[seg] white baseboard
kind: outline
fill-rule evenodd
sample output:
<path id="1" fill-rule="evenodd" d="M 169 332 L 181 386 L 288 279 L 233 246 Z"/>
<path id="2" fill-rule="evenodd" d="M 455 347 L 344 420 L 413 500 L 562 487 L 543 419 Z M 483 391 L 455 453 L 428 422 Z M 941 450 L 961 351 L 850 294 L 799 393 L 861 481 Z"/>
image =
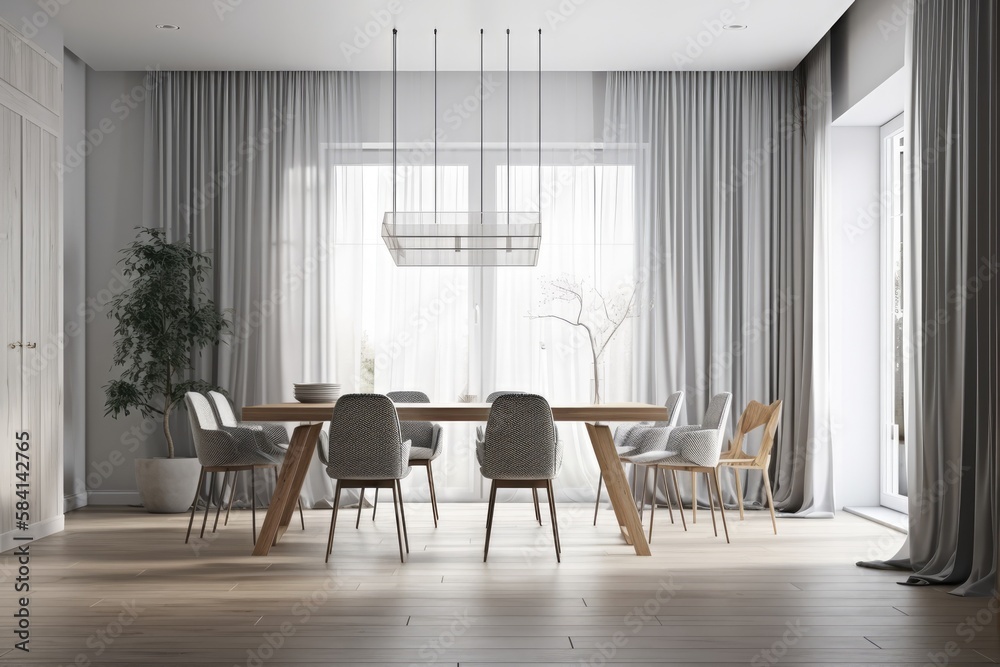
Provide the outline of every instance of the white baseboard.
<path id="1" fill-rule="evenodd" d="M 64 496 L 64 512 L 69 512 L 87 506 L 88 502 L 88 493 L 84 491 L 76 494 Z"/>
<path id="2" fill-rule="evenodd" d="M 59 515 L 46 520 L 31 524 L 28 531 L 23 531 L 15 530 L 0 534 L 0 552 L 6 552 L 25 544 L 30 544 L 30 542 L 13 539 L 16 537 L 23 537 L 30 534 L 34 541 L 62 531 L 64 528 L 64 515 Z"/>
<path id="3" fill-rule="evenodd" d="M 907 515 L 885 507 L 843 507 L 844 511 L 874 522 L 904 534 L 908 533 L 908 517 Z"/>
<path id="4" fill-rule="evenodd" d="M 107 491 L 93 490 L 88 492 L 88 505 L 93 506 L 97 505 L 112 506 L 140 506 L 140 499 L 138 491 Z"/>

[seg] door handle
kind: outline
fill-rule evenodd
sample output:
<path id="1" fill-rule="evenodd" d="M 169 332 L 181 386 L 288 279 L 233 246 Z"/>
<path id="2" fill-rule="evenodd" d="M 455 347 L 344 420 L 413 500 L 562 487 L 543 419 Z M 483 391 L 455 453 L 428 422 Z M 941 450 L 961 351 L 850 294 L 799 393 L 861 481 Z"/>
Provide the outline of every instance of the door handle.
<path id="1" fill-rule="evenodd" d="M 34 349 L 37 347 L 37 343 L 28 343 L 23 346 L 29 349 Z"/>
<path id="2" fill-rule="evenodd" d="M 17 341 L 18 342 L 12 342 L 7 346 L 11 349 L 16 349 L 23 346 L 21 342 Z"/>

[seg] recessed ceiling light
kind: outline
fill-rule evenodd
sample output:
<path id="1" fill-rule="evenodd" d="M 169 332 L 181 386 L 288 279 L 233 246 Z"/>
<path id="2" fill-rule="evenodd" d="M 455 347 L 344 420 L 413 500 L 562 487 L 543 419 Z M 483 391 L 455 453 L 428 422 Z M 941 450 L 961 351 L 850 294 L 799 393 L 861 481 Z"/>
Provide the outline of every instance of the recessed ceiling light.
<path id="1" fill-rule="evenodd" d="M 160 30 L 169 30 L 173 31 L 181 29 L 178 25 L 166 23 L 162 23 L 160 24 L 156 24 L 156 28 Z"/>
<path id="2" fill-rule="evenodd" d="M 732 31 L 736 31 L 743 30 L 747 29 L 747 25 L 743 24 L 737 24 L 728 24 L 723 26 L 723 29 Z"/>

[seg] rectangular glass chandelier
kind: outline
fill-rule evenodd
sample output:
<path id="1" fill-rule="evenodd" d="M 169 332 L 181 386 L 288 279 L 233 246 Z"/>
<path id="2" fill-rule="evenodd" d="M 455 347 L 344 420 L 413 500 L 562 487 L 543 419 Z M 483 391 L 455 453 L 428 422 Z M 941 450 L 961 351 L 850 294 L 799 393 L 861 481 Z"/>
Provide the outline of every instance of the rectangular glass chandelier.
<path id="1" fill-rule="evenodd" d="M 536 266 L 541 240 L 540 213 L 534 212 L 386 212 L 382 224 L 382 237 L 397 266 Z"/>
<path id="2" fill-rule="evenodd" d="M 443 212 L 437 210 L 437 29 L 434 30 L 434 211 L 399 212 L 396 205 L 397 153 L 397 107 L 396 88 L 397 76 L 396 43 L 398 30 L 392 30 L 393 54 L 392 91 L 393 127 L 392 154 L 393 178 L 392 211 L 384 213 L 381 235 L 396 266 L 536 266 L 541 242 L 541 212 L 488 212 L 483 210 L 484 142 L 484 104 L 480 103 L 480 211 Z M 538 202 L 542 199 L 541 176 L 541 29 L 538 33 Z M 507 207 L 510 210 L 510 95 L 508 91 L 507 102 Z M 480 82 L 484 81 L 483 50 L 484 30 L 480 29 Z M 509 88 L 510 76 L 509 44 L 511 31 L 507 28 L 507 79 Z"/>

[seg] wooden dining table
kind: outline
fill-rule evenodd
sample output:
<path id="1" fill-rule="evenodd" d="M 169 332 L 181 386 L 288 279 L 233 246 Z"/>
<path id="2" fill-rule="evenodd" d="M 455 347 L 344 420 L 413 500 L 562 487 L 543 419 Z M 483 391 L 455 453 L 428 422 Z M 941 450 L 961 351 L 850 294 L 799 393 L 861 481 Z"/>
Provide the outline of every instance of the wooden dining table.
<path id="1" fill-rule="evenodd" d="M 335 403 L 283 403 L 244 407 L 242 417 L 245 421 L 268 422 L 301 422 L 294 430 L 262 528 L 253 551 L 254 556 L 266 556 L 288 528 L 323 425 L 331 419 Z M 616 450 L 608 422 L 665 421 L 668 417 L 665 406 L 638 403 L 612 403 L 593 405 L 552 405 L 553 421 L 566 422 L 584 422 L 623 538 L 639 556 L 650 556 L 650 551 L 632 495 Z M 397 403 L 395 407 L 400 421 L 462 422 L 487 422 L 491 405 L 483 403 L 436 404 L 432 403 Z"/>

